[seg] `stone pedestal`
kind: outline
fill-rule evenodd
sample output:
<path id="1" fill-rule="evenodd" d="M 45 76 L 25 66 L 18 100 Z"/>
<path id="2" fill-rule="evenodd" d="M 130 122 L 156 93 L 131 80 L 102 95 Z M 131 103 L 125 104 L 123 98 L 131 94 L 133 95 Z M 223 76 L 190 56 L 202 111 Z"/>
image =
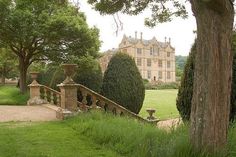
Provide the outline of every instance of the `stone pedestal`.
<path id="1" fill-rule="evenodd" d="M 41 85 L 36 81 L 38 73 L 36 72 L 31 72 L 30 75 L 31 73 L 31 78 L 33 79 L 32 83 L 29 85 L 28 85 L 30 89 L 30 98 L 27 102 L 27 105 L 39 105 L 45 103 L 45 101 L 40 98 L 40 89 Z"/>
<path id="2" fill-rule="evenodd" d="M 74 112 L 78 111 L 77 102 L 77 88 L 76 84 L 64 84 L 62 83 L 58 85 L 60 89 L 61 93 L 61 108 L 66 109 L 70 111 Z"/>
<path id="3" fill-rule="evenodd" d="M 40 84 L 31 84 L 29 85 L 30 91 L 30 98 L 32 98 L 36 97 L 40 98 Z"/>

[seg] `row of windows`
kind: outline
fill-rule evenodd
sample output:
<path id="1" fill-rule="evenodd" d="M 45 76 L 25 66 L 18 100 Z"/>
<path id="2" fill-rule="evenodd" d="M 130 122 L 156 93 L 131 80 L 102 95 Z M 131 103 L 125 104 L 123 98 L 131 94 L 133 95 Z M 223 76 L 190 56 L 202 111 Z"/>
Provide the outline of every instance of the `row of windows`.
<path id="1" fill-rule="evenodd" d="M 150 47 L 149 51 L 150 53 L 150 55 L 159 56 L 159 49 L 154 49 L 154 47 Z M 141 55 L 142 54 L 142 50 L 144 49 L 138 48 L 137 47 L 136 51 L 138 55 Z M 170 57 L 170 52 L 167 52 L 167 57 Z"/>
<path id="2" fill-rule="evenodd" d="M 137 64 L 138 66 L 142 66 L 142 58 L 137 58 Z M 147 66 L 150 67 L 152 66 L 152 62 L 151 59 L 147 59 Z M 161 67 L 162 67 L 163 63 L 162 65 L 162 60 L 159 60 L 158 62 L 158 66 Z M 167 61 L 167 68 L 170 68 L 171 66 L 171 62 L 169 61 Z"/>
<path id="3" fill-rule="evenodd" d="M 158 77 L 154 76 L 153 80 L 154 78 L 155 82 L 157 79 L 162 79 L 163 78 L 163 74 L 162 73 L 164 72 L 159 71 L 158 73 Z M 151 79 L 152 77 L 151 71 L 147 71 L 147 75 L 148 79 Z M 171 79 L 171 72 L 168 71 L 167 74 L 167 79 Z"/>

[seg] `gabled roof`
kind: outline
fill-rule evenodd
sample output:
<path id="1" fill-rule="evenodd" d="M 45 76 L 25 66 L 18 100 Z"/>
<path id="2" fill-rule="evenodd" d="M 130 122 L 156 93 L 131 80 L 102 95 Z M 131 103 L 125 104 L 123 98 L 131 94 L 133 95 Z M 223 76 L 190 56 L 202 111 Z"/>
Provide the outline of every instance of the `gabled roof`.
<path id="1" fill-rule="evenodd" d="M 169 45 L 174 49 L 169 43 L 170 42 L 161 42 L 157 41 L 157 40 L 154 36 L 152 39 L 148 40 L 142 39 L 142 45 L 143 44 L 146 46 L 150 45 L 154 45 L 152 44 L 160 46 L 161 48 L 165 48 Z M 122 41 L 127 41 L 132 44 L 136 44 L 141 41 L 141 39 L 134 38 L 130 36 L 131 37 L 126 37 L 128 36 L 124 35 Z"/>

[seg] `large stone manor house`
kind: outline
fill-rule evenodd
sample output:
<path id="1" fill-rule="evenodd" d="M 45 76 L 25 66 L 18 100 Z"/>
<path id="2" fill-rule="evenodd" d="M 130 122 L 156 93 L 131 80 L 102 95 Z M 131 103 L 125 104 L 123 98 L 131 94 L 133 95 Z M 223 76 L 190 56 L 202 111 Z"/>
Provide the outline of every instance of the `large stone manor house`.
<path id="1" fill-rule="evenodd" d="M 141 74 L 143 79 L 147 79 L 152 82 L 158 81 L 165 82 L 174 82 L 176 81 L 175 62 L 175 50 L 176 49 L 171 46 L 171 38 L 167 41 L 165 37 L 165 42 L 159 42 L 154 36 L 151 40 L 147 40 L 143 39 L 143 35 L 141 32 L 140 37 L 139 39 L 137 36 L 137 32 L 135 32 L 135 36 L 134 38 L 130 36 L 128 37 L 124 35 L 122 40 L 117 49 L 108 50 L 108 51 L 103 53 L 101 58 L 99 60 L 102 70 L 103 74 L 104 73 L 106 69 L 111 58 L 115 53 L 120 52 L 126 53 L 133 57 L 139 70 Z"/>

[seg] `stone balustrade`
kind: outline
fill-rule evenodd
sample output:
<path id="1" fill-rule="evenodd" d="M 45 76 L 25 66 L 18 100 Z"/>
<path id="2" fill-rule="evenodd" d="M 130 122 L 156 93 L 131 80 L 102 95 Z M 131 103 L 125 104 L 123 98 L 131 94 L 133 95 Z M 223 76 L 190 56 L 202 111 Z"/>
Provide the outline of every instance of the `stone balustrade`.
<path id="1" fill-rule="evenodd" d="M 61 105 L 61 93 L 44 85 L 40 85 L 40 98 L 48 102 L 49 103 L 60 107 Z"/>
<path id="2" fill-rule="evenodd" d="M 31 77 L 33 78 L 33 82 L 29 85 L 30 89 L 30 100 L 28 101 L 28 105 L 50 104 L 55 105 L 60 108 L 57 112 L 59 116 L 62 120 L 65 116 L 65 115 L 70 113 L 73 115 L 78 112 L 79 109 L 85 112 L 91 109 L 98 109 L 103 110 L 107 112 L 112 112 L 113 114 L 121 116 L 122 115 L 129 116 L 143 122 L 149 122 L 149 121 L 130 111 L 120 105 L 105 97 L 86 87 L 80 84 L 76 84 L 72 79 L 75 69 L 76 65 L 72 64 L 65 64 L 63 65 L 65 72 L 66 76 L 67 76 L 65 80 L 57 86 L 60 88 L 60 92 L 43 85 L 41 85 L 36 81 L 38 72 L 32 72 Z"/>
<path id="3" fill-rule="evenodd" d="M 107 112 L 111 112 L 116 115 L 123 115 L 132 117 L 140 121 L 147 122 L 147 120 L 132 112 L 128 110 L 120 105 L 105 97 L 99 94 L 84 86 L 79 84 L 77 84 L 78 92 L 80 95 L 79 101 L 78 103 L 81 110 L 83 110 L 87 111 L 87 109 L 101 109 Z"/>

